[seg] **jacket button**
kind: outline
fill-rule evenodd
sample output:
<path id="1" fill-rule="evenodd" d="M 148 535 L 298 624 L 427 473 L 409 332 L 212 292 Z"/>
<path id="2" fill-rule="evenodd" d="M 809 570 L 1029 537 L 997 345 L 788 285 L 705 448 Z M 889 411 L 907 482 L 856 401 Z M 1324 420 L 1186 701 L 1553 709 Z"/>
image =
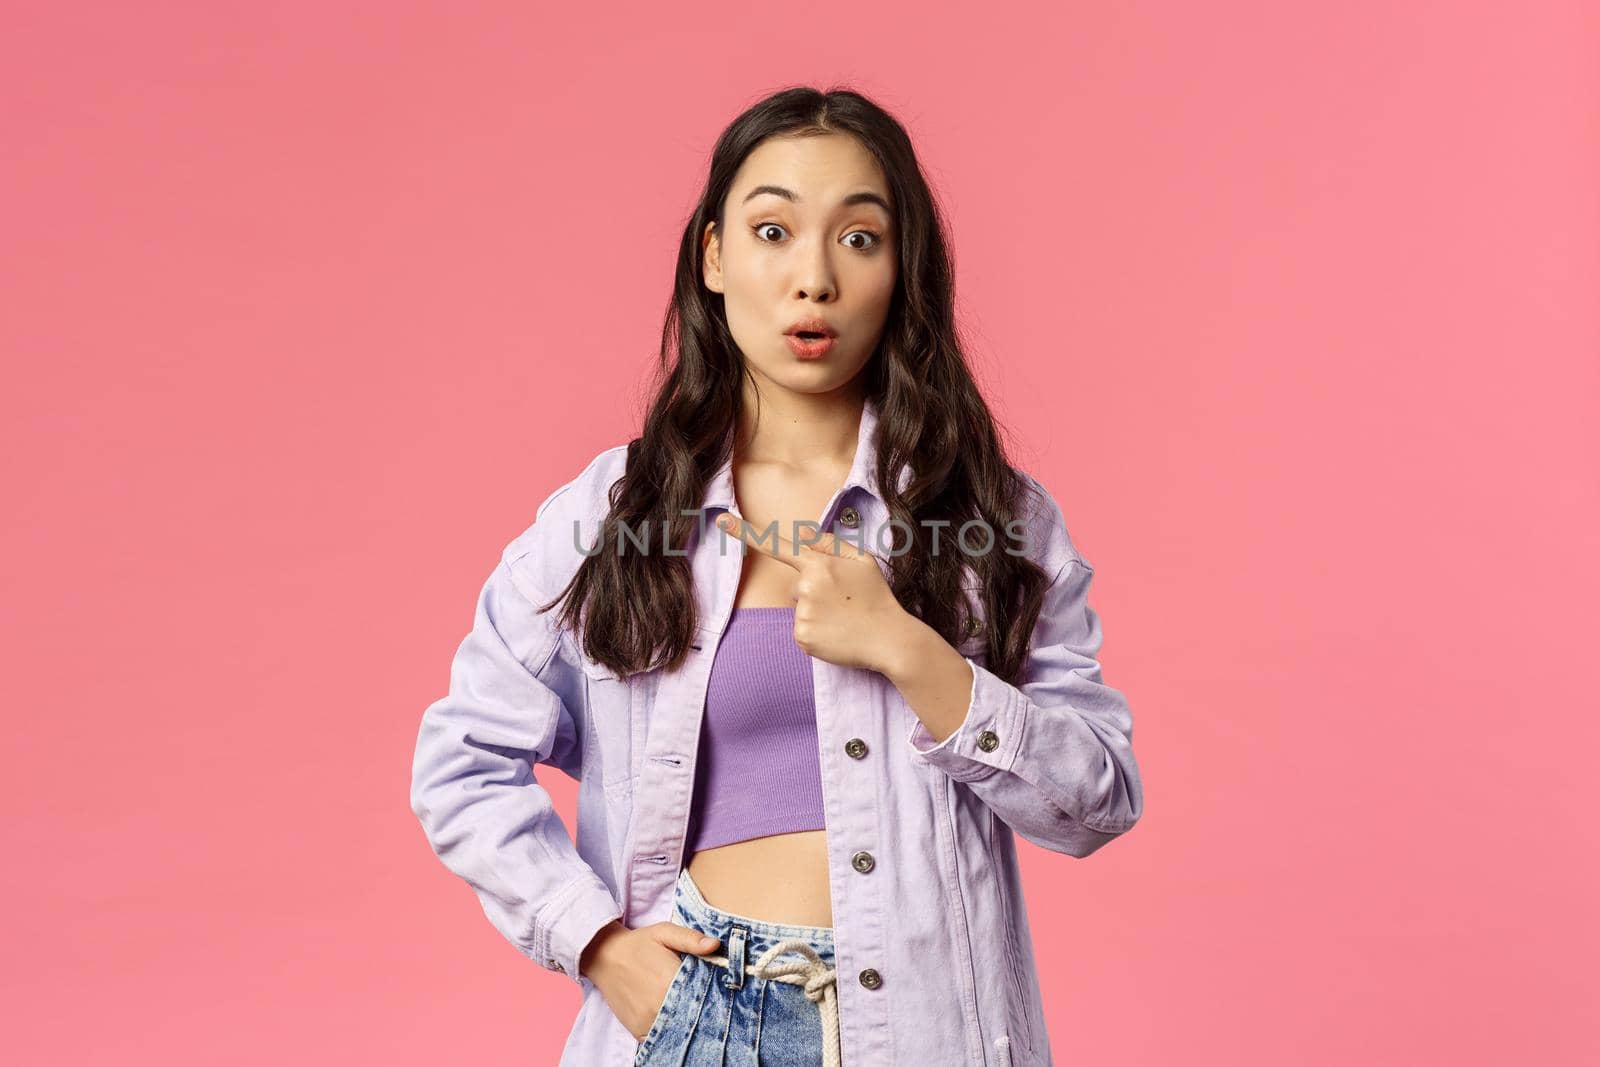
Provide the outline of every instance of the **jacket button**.
<path id="1" fill-rule="evenodd" d="M 999 740 L 997 734 L 991 730 L 984 730 L 978 735 L 977 744 L 980 749 L 986 752 L 991 752 L 998 746 Z"/>
<path id="2" fill-rule="evenodd" d="M 859 736 L 848 740 L 845 744 L 845 751 L 847 755 L 854 759 L 862 759 L 868 750 L 866 744 Z"/>
<path id="3" fill-rule="evenodd" d="M 869 852 L 865 851 L 857 851 L 852 858 L 852 865 L 858 872 L 865 873 L 871 871 L 875 865 L 875 860 Z"/>
<path id="4" fill-rule="evenodd" d="M 875 989 L 881 986 L 882 980 L 879 972 L 872 968 L 866 968 L 859 972 L 859 981 L 862 986 L 869 989 Z"/>
<path id="5" fill-rule="evenodd" d="M 857 527 L 859 523 L 859 512 L 852 506 L 847 505 L 840 511 L 839 520 L 842 525 L 851 528 Z"/>

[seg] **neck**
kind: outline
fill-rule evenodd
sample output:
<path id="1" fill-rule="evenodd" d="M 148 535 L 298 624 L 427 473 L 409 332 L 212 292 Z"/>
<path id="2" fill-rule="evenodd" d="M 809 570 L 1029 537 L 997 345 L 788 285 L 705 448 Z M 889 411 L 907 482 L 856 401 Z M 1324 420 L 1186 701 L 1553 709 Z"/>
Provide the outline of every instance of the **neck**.
<path id="1" fill-rule="evenodd" d="M 743 460 L 798 468 L 815 467 L 818 463 L 848 467 L 854 459 L 865 395 L 855 383 L 831 393 L 807 394 L 771 389 L 757 391 L 748 381 L 736 439 L 736 452 Z"/>

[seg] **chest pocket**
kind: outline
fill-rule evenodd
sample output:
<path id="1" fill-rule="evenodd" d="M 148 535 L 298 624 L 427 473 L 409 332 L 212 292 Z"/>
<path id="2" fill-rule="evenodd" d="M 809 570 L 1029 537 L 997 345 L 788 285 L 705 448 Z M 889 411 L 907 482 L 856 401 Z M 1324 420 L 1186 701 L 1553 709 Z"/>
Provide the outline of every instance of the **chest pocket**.
<path id="1" fill-rule="evenodd" d="M 960 639 L 955 646 L 960 653 L 987 667 L 987 650 L 989 624 L 984 612 L 981 600 L 975 589 L 969 586 L 964 591 L 969 613 L 967 623 L 961 632 Z"/>
<path id="2" fill-rule="evenodd" d="M 586 693 L 587 728 L 586 735 L 587 746 L 584 756 L 585 775 L 592 775 L 607 792 L 629 782 L 633 774 L 633 728 L 635 715 L 636 685 L 583 655 L 568 636 L 568 650 L 582 671 Z"/>

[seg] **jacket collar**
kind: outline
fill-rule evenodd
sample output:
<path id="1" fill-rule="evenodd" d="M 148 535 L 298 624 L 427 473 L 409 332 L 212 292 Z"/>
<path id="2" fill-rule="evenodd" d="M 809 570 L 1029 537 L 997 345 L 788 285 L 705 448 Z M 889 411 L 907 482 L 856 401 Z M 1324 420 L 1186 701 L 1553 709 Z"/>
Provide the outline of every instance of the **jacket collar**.
<path id="1" fill-rule="evenodd" d="M 879 410 L 873 399 L 868 397 L 864 402 L 859 422 L 856 448 L 851 467 L 839 492 L 841 498 L 853 488 L 858 489 L 882 504 L 883 500 L 876 474 L 877 444 L 875 431 L 879 420 Z M 730 455 L 710 479 L 703 497 L 701 509 L 720 508 L 732 511 L 735 505 L 731 450 Z M 903 491 L 911 476 L 909 465 L 903 463 L 898 474 L 898 488 Z"/>

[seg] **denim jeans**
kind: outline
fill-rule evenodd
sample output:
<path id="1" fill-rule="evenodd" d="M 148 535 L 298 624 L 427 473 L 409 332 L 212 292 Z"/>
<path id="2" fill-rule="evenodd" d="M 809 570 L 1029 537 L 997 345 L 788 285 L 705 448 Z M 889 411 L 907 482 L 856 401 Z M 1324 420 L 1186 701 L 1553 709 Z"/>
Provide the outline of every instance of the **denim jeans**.
<path id="1" fill-rule="evenodd" d="M 833 928 L 769 923 L 719 910 L 708 904 L 684 867 L 677 880 L 672 922 L 721 939 L 719 948 L 704 956 L 686 953 L 634 1061 L 635 1067 L 816 1067 L 839 1062 L 833 938 Z"/>

